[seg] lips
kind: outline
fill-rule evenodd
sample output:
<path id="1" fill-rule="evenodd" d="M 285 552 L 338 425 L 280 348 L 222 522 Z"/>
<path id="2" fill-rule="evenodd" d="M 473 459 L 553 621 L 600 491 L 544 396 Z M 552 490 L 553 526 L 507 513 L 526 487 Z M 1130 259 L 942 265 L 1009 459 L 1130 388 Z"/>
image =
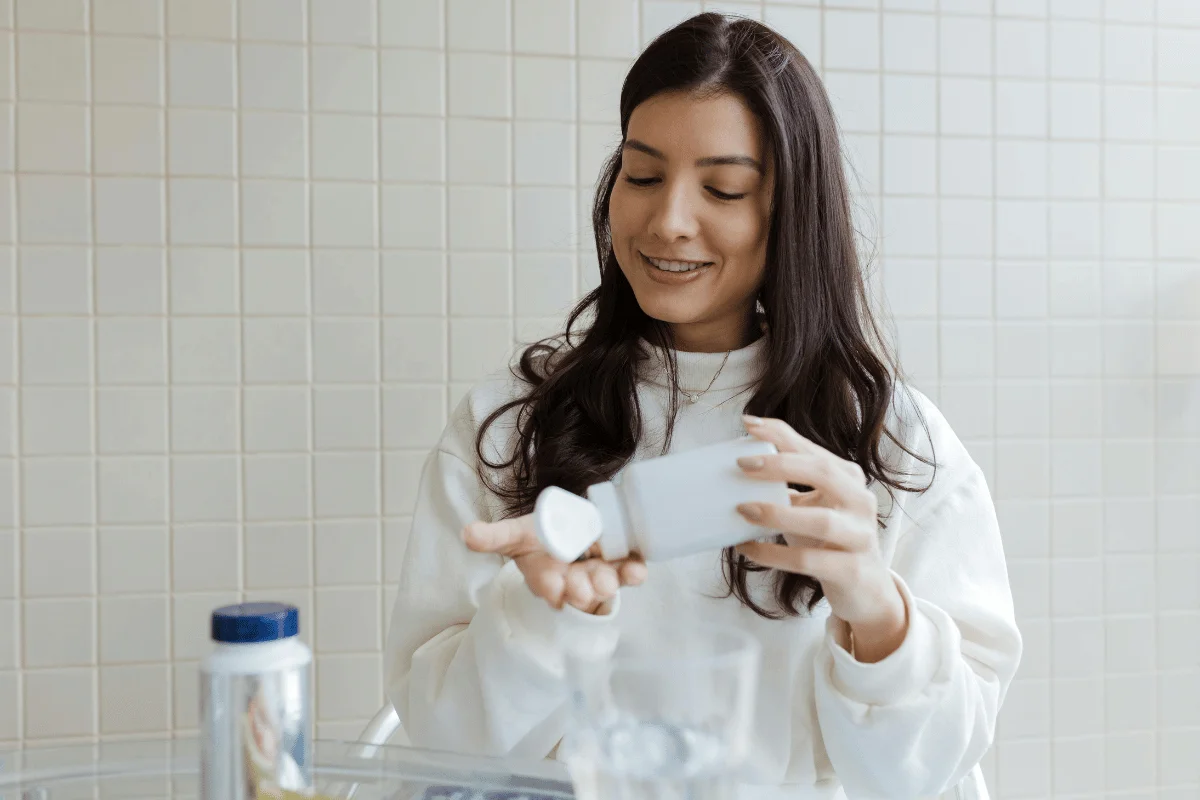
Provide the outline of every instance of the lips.
<path id="1" fill-rule="evenodd" d="M 662 258 L 650 256 L 644 253 L 640 253 L 645 260 L 655 268 L 661 271 L 679 273 L 690 272 L 706 266 L 710 266 L 713 262 L 709 261 Z"/>

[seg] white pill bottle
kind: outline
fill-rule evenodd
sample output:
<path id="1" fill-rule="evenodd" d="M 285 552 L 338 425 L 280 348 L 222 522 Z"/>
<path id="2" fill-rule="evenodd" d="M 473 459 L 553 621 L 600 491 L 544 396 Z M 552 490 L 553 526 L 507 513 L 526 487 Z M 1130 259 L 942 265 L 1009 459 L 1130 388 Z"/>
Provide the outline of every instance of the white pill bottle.
<path id="1" fill-rule="evenodd" d="M 610 561 L 638 553 L 648 561 L 662 561 L 739 544 L 770 535 L 770 530 L 747 521 L 736 509 L 739 504 L 752 502 L 789 505 L 788 484 L 748 477 L 738 465 L 738 458 L 777 453 L 773 444 L 747 436 L 737 439 L 632 463 L 616 479 L 589 486 L 586 499 L 554 486 L 541 491 L 535 504 L 534 519 L 537 536 L 550 555 L 563 562 L 575 561 L 598 541 L 601 557 Z"/>

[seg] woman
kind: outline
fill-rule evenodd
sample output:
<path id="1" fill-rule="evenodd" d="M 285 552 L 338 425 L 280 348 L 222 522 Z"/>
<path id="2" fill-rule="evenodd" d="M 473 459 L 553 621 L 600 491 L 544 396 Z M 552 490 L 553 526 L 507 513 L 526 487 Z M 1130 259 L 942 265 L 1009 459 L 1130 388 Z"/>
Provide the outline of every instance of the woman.
<path id="1" fill-rule="evenodd" d="M 389 636 L 387 690 L 415 745 L 480 753 L 542 757 L 553 754 L 564 731 L 563 665 L 554 642 L 562 633 L 607 636 L 693 618 L 740 626 L 760 639 L 764 651 L 754 748 L 763 779 L 787 798 L 937 796 L 970 775 L 992 741 L 998 711 L 1021 651 L 996 519 L 983 475 L 931 402 L 899 383 L 868 312 L 833 111 L 815 70 L 787 41 L 757 22 L 704 13 L 659 36 L 632 66 L 621 95 L 622 142 L 602 174 L 593 212 L 602 281 L 572 312 L 564 335 L 525 350 L 518 369 L 477 386 L 461 404 L 426 464 Z M 795 485 L 790 506 L 740 507 L 743 516 L 781 533 L 778 544 L 762 543 L 646 566 L 635 557 L 611 564 L 595 557 L 562 565 L 538 548 L 528 516 L 539 491 L 552 484 L 580 493 L 634 460 L 732 438 L 747 432 L 776 444 L 779 455 L 742 465 L 747 474 Z"/>

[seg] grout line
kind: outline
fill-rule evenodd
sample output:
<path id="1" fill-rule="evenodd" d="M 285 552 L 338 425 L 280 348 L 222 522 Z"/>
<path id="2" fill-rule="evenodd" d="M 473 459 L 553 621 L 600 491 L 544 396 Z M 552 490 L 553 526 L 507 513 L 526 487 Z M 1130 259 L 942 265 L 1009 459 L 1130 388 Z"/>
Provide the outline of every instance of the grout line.
<path id="1" fill-rule="evenodd" d="M 101 696 L 102 687 L 100 676 L 102 668 L 101 645 L 103 632 L 100 611 L 99 565 L 100 481 L 101 462 L 98 443 L 99 435 L 98 401 L 99 385 L 99 327 L 97 291 L 97 273 L 94 247 L 97 239 L 97 214 L 94 169 L 94 107 L 92 101 L 95 95 L 95 51 L 91 36 L 84 35 L 84 60 L 87 67 L 86 99 L 89 107 L 84 118 L 90 129 L 84 132 L 88 142 L 89 158 L 87 183 L 89 207 L 88 221 L 89 231 L 86 259 L 89 287 L 89 324 L 90 384 L 89 399 L 91 488 L 93 493 L 91 513 L 92 581 L 92 676 L 93 702 L 91 712 L 92 734 L 98 736 L 102 733 Z M 85 8 L 85 27 L 90 30 L 91 4 Z"/>
<path id="2" fill-rule="evenodd" d="M 385 445 L 384 432 L 386 405 L 386 386 L 383 379 L 385 367 L 384 348 L 383 254 L 382 245 L 384 237 L 383 194 L 383 149 L 382 84 L 383 77 L 382 56 L 377 48 L 375 63 L 376 69 L 376 134 L 375 157 L 376 197 L 376 241 L 378 248 L 375 254 L 376 298 L 376 311 L 378 315 L 376 326 L 377 368 L 376 405 L 376 483 L 377 487 L 376 510 L 379 518 L 375 523 L 375 579 L 378 586 L 379 626 L 379 641 L 381 649 L 386 645 L 389 619 L 384 567 L 386 526 L 385 519 L 386 480 L 385 475 Z M 382 28 L 382 10 L 377 2 L 375 8 L 376 41 Z M 386 689 L 382 693 L 386 701 Z"/>
<path id="3" fill-rule="evenodd" d="M 1161 561 L 1158 537 L 1158 496 L 1163 493 L 1159 483 L 1157 450 L 1162 440 L 1158 410 L 1159 388 L 1162 379 L 1159 368 L 1159 231 L 1158 208 L 1160 203 L 1158 174 L 1160 148 L 1158 118 L 1160 110 L 1158 84 L 1158 57 L 1151 61 L 1151 84 L 1156 87 L 1151 98 L 1153 134 L 1151 176 L 1153 187 L 1150 206 L 1151 220 L 1151 311 L 1154 322 L 1152 335 L 1153 351 L 1153 379 L 1151 383 L 1151 398 L 1153 418 L 1154 453 L 1150 463 L 1151 481 L 1153 493 L 1149 511 L 1150 538 L 1153 543 L 1154 584 L 1156 592 Z M 1159 657 L 1159 645 L 1162 636 L 1161 611 L 1158 607 L 1158 599 L 1152 598 L 1154 614 L 1151 624 L 1154 652 L 1154 677 L 1156 698 L 1160 695 L 1162 668 Z M 1160 704 L 1156 702 L 1151 711 L 1154 719 L 1152 733 L 1155 741 L 1154 784 L 1162 787 L 1162 777 L 1160 771 L 1162 757 L 1160 732 L 1162 725 Z M 1161 26 L 1156 23 L 1152 28 L 1152 52 L 1157 56 Z M 1103 181 L 1104 158 L 1102 153 L 1101 197 L 1107 199 L 1107 190 Z M 1158 19 L 1158 0 L 1150 0 L 1154 7 L 1154 19 Z M 1101 117 L 1102 135 L 1104 131 L 1104 116 L 1102 112 Z M 1102 111 L 1105 93 L 1101 94 Z"/>
<path id="4" fill-rule="evenodd" d="M 310 718 L 308 723 L 313 731 L 320 714 L 317 686 L 320 670 L 318 651 L 316 572 L 317 542 L 315 505 L 316 487 L 316 425 L 315 348 L 314 300 L 310 289 L 306 343 L 308 350 L 306 362 L 308 411 L 307 424 L 308 446 L 307 452 L 308 518 L 306 523 L 309 539 L 309 572 L 307 579 L 306 595 L 309 599 L 309 614 L 308 631 L 313 658 L 310 676 Z M 312 285 L 312 260 L 313 232 L 315 219 L 313 197 L 314 150 L 313 129 L 314 104 L 312 13 L 313 0 L 303 3 L 305 39 L 305 100 L 304 123 L 306 135 L 305 152 L 306 198 L 308 202 L 306 239 L 307 245 L 306 261 L 310 288 Z"/>
<path id="5" fill-rule="evenodd" d="M 13 340 L 11 356 L 13 360 L 14 402 L 13 432 L 14 442 L 13 480 L 10 487 L 13 505 L 13 528 L 16 568 L 15 583 L 13 644 L 17 686 L 17 739 L 22 745 L 26 739 L 25 679 L 26 675 L 24 636 L 24 555 L 25 515 L 23 491 L 24 439 L 24 427 L 21 423 L 23 411 L 22 341 L 23 327 L 22 320 L 21 281 L 20 183 L 15 174 L 12 180 L 12 208 L 9 213 L 13 242 L 13 303 L 15 314 L 12 322 Z M 19 163 L 18 135 L 21 103 L 16 66 L 19 56 L 18 36 L 13 35 L 7 67 L 11 83 L 12 107 L 12 151 L 14 171 Z M 12 11 L 15 25 L 17 11 L 15 6 Z"/>

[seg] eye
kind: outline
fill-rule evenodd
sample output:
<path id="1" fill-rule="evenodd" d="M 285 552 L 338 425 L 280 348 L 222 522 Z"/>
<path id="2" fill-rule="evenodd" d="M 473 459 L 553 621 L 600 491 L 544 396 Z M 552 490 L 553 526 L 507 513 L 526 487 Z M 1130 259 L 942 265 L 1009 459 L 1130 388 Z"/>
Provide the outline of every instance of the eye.
<path id="1" fill-rule="evenodd" d="M 731 194 L 723 192 L 712 187 L 706 187 L 711 194 L 718 199 L 726 201 L 732 201 L 741 199 L 745 197 L 746 193 L 736 194 Z"/>
<path id="2" fill-rule="evenodd" d="M 633 185 L 642 187 L 649 186 L 659 181 L 659 179 L 653 177 L 645 178 L 636 178 L 627 175 L 624 180 Z"/>

